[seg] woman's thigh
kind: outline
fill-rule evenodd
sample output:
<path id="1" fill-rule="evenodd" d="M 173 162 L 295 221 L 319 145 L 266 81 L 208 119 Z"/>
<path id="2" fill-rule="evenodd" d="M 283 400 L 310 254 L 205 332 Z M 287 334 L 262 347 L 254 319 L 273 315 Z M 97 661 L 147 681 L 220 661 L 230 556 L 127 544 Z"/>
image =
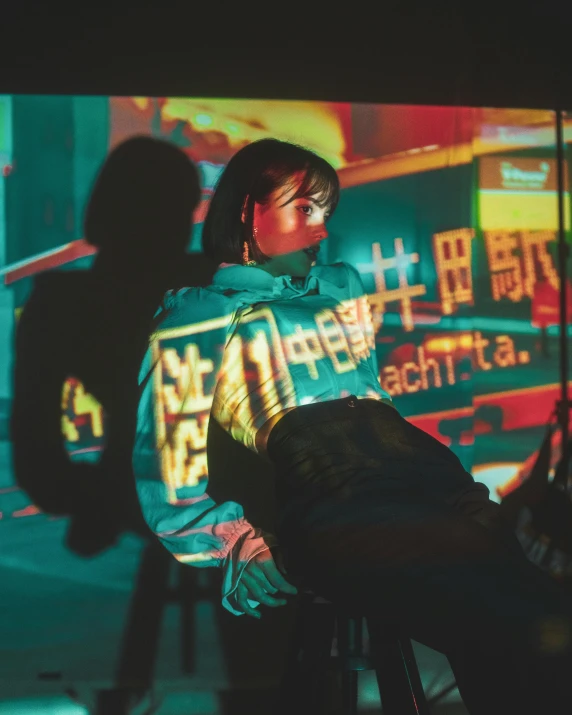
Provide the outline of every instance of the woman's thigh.
<path id="1" fill-rule="evenodd" d="M 369 412 L 361 416 L 362 420 L 359 431 L 363 438 L 379 445 L 385 450 L 404 455 L 416 455 L 423 454 L 425 459 L 430 462 L 442 461 L 457 465 L 461 464 L 453 452 L 431 435 L 412 424 L 404 418 L 394 409 L 385 405 L 374 405 L 368 406 Z"/>
<path id="2" fill-rule="evenodd" d="M 498 645 L 519 643 L 527 648 L 538 636 L 546 622 L 563 620 L 568 624 L 572 608 L 560 587 L 527 560 L 513 537 L 493 531 L 449 509 L 410 504 L 394 506 L 394 520 L 381 523 L 345 523 L 332 524 L 306 535 L 304 547 L 297 550 L 296 560 L 301 580 L 330 598 L 361 610 L 386 614 L 392 619 L 401 621 L 413 638 L 443 652 L 450 650 L 460 642 L 487 640 Z"/>
<path id="3" fill-rule="evenodd" d="M 449 449 L 432 436 L 408 422 L 393 409 L 381 404 L 378 410 L 374 404 L 360 421 L 356 421 L 349 436 L 356 452 L 355 465 L 359 473 L 359 458 L 362 457 L 362 463 L 370 465 L 370 477 L 384 479 L 398 477 L 404 486 L 418 490 L 418 495 L 447 495 L 474 484 L 472 476 L 465 470 L 457 456 Z"/>

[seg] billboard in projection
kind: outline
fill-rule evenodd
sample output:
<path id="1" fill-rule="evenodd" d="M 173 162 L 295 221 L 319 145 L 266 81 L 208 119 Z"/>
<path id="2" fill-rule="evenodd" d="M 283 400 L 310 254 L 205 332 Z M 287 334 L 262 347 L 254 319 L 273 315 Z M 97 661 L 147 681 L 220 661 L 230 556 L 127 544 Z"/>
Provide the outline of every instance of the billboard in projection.
<path id="1" fill-rule="evenodd" d="M 558 398 L 557 299 L 559 282 L 556 265 L 557 209 L 554 117 L 546 111 L 351 104 L 345 103 L 131 97 L 12 97 L 8 103 L 10 156 L 3 152 L 2 227 L 6 265 L 3 271 L 5 290 L 12 291 L 14 315 L 24 306 L 35 276 L 45 270 L 88 270 L 94 250 L 82 240 L 82 214 L 96 172 L 110 149 L 132 135 L 146 134 L 167 139 L 183 149 L 198 164 L 203 192 L 188 249 L 199 250 L 202 223 L 219 174 L 232 154 L 250 141 L 271 136 L 304 144 L 331 162 L 338 172 L 342 188 L 339 206 L 329 225 L 329 238 L 322 249 L 320 262 L 348 261 L 359 270 L 366 288 L 374 328 L 381 383 L 403 415 L 453 449 L 465 465 L 499 499 L 513 484 L 519 469 L 539 445 L 546 422 Z M 97 461 L 105 445 L 105 414 L 101 405 L 72 374 L 62 389 L 62 436 L 71 459 Z M 200 427 L 193 480 L 203 477 L 204 429 Z M 565 141 L 572 141 L 572 123 L 565 122 Z M 566 219 L 569 223 L 570 197 L 566 186 Z M 200 414 L 208 409 L 209 394 L 205 392 Z M 14 513 L 5 496 L 4 517 Z"/>

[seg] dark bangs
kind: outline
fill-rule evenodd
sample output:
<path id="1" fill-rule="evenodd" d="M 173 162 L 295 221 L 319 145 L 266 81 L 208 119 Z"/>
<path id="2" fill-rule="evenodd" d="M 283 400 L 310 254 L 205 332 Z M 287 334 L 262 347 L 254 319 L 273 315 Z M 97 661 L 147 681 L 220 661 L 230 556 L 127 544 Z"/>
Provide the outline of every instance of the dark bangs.
<path id="1" fill-rule="evenodd" d="M 319 161 L 308 162 L 307 166 L 302 169 L 305 173 L 302 181 L 294 195 L 288 199 L 287 204 L 297 199 L 313 197 L 320 208 L 326 209 L 329 217 L 336 209 L 339 199 L 339 180 L 336 172 L 330 164 L 315 155 L 313 156 Z M 285 194 L 293 185 L 294 176 L 290 175 L 288 178 L 288 182 L 285 186 Z"/>

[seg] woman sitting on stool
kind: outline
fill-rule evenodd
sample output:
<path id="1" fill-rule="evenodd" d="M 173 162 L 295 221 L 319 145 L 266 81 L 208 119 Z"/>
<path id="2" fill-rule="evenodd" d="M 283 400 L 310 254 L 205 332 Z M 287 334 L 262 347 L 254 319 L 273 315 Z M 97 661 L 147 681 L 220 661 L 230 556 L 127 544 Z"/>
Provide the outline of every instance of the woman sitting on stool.
<path id="1" fill-rule="evenodd" d="M 216 188 L 204 227 L 203 248 L 220 266 L 210 287 L 170 292 L 165 298 L 140 376 L 143 386 L 134 459 L 140 503 L 148 524 L 177 559 L 198 566 L 220 566 L 223 571 L 223 602 L 231 612 L 260 618 L 256 605 L 279 606 L 296 591 L 276 566 L 270 548 L 279 543 L 292 579 L 337 604 L 358 608 L 363 614 L 384 614 L 399 623 L 402 632 L 448 656 L 465 704 L 472 714 L 569 712 L 571 699 L 566 681 L 572 669 L 568 636 L 570 607 L 559 587 L 526 560 L 515 537 L 501 520 L 485 486 L 474 481 L 450 450 L 403 419 L 379 384 L 374 335 L 366 297 L 358 272 L 347 263 L 315 266 L 321 241 L 327 237 L 326 223 L 339 201 L 339 183 L 334 169 L 309 150 L 269 138 L 244 147 L 231 159 Z M 248 524 L 239 503 L 215 503 L 208 495 L 204 447 L 209 416 L 236 440 L 271 462 L 275 468 L 278 511 L 276 538 Z M 545 633 L 554 626 L 563 638 L 547 651 Z"/>

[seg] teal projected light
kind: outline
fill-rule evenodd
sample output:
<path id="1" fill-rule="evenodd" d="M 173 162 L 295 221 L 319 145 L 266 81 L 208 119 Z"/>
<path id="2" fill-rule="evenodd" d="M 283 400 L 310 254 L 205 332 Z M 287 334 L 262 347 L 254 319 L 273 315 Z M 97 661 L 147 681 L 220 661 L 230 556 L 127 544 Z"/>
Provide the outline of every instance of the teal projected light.
<path id="1" fill-rule="evenodd" d="M 12 167 L 12 127 L 11 96 L 0 96 L 0 267 L 5 265 L 6 259 L 6 212 L 5 179 L 10 175 Z"/>
<path id="2" fill-rule="evenodd" d="M 495 405 L 504 415 L 507 392 L 519 390 L 523 422 L 499 421 L 486 436 L 473 434 L 475 448 L 465 464 L 497 463 L 498 454 L 513 450 L 512 464 L 523 460 L 526 442 L 510 429 L 542 429 L 543 418 L 528 410 L 529 388 L 551 395 L 556 367 L 555 350 L 557 326 L 545 321 L 544 336 L 549 355 L 543 353 L 534 310 L 555 313 L 555 262 L 554 129 L 549 111 L 406 107 L 339 103 L 144 97 L 80 98 L 0 97 L 0 160 L 11 165 L 13 148 L 21 152 L 25 167 L 48 166 L 47 159 L 56 163 L 47 192 L 70 197 L 76 230 L 56 246 L 55 229 L 42 223 L 43 188 L 29 170 L 13 172 L 0 186 L 12 193 L 0 203 L 2 213 L 8 200 L 12 221 L 6 230 L 5 214 L 0 215 L 0 229 L 12 267 L 4 279 L 16 288 L 16 304 L 20 307 L 27 292 L 19 288 L 43 270 L 84 267 L 78 259 L 87 255 L 78 230 L 91 179 L 109 147 L 139 132 L 166 138 L 184 148 L 199 169 L 203 191 L 192 234 L 192 250 L 200 250 L 203 223 L 217 179 L 231 156 L 251 141 L 272 136 L 303 144 L 329 160 L 337 170 L 342 187 L 340 204 L 328 226 L 329 239 L 324 243 L 318 263 L 343 260 L 360 269 L 373 313 L 381 382 L 391 393 L 402 414 L 448 444 L 442 425 L 455 420 L 459 409 L 480 413 L 482 404 Z M 63 130 L 53 137 L 58 152 L 70 151 L 67 184 L 56 189 L 51 185 L 63 171 L 60 159 L 53 160 L 44 131 L 49 120 L 72 129 L 73 140 L 67 149 Z M 452 441 L 453 449 L 468 445 L 467 435 Z M 572 121 L 565 120 L 565 138 L 572 141 Z M 12 147 L 13 125 L 17 127 L 18 147 Z M 549 287 L 541 294 L 537 286 L 543 280 Z M 467 346 L 471 335 L 481 347 Z"/>

